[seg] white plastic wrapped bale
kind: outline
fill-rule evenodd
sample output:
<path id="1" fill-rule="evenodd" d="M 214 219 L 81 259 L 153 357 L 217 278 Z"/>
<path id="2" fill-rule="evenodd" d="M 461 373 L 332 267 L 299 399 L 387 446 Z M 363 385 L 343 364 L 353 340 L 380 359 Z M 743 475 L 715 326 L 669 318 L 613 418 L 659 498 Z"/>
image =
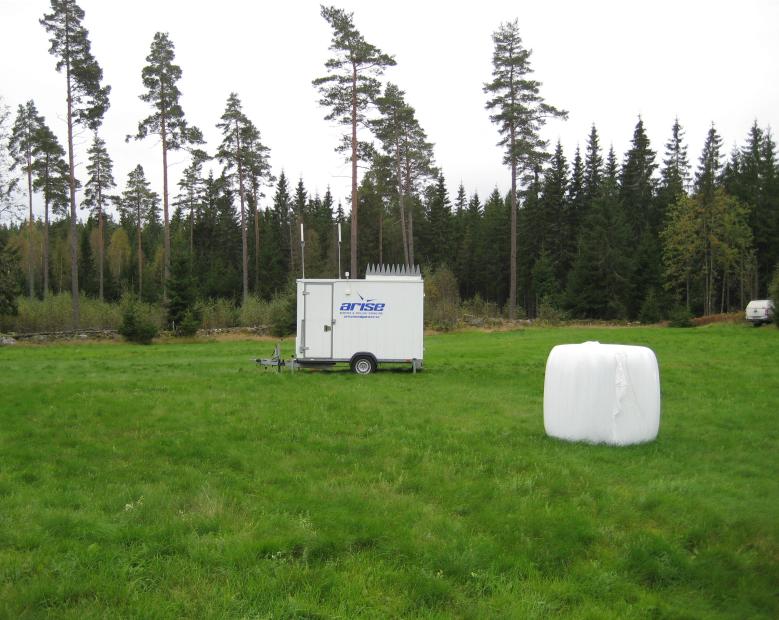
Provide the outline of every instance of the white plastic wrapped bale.
<path id="1" fill-rule="evenodd" d="M 581 344 L 558 345 L 553 348 L 547 360 L 544 390 L 544 422 L 546 433 L 550 436 L 566 440 L 619 445 L 627 445 L 652 441 L 657 437 L 660 419 L 660 388 L 658 362 L 654 353 L 649 347 L 602 344 L 595 342 L 586 342 Z"/>

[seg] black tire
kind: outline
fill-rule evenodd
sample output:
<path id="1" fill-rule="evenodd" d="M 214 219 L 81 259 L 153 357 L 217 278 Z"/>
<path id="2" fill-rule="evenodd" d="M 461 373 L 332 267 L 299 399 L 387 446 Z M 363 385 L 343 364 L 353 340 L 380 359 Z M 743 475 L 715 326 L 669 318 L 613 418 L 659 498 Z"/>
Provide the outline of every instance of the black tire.
<path id="1" fill-rule="evenodd" d="M 351 369 L 355 374 L 366 375 L 373 373 L 376 369 L 376 364 L 374 360 L 371 356 L 361 355 L 354 358 L 351 363 Z"/>

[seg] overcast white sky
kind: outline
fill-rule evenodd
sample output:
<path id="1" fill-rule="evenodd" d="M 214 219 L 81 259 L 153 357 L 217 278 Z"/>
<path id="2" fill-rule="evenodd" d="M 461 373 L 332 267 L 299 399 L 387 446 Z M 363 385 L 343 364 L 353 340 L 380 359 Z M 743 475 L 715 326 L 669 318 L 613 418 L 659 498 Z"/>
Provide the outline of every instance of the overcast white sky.
<path id="1" fill-rule="evenodd" d="M 714 120 L 729 152 L 734 142 L 742 143 L 754 119 L 762 126 L 779 127 L 779 35 L 779 2 L 763 0 L 691 2 L 555 1 L 529 3 L 482 0 L 465 5 L 403 0 L 380 2 L 341 1 L 336 5 L 354 12 L 354 23 L 368 41 L 396 57 L 397 65 L 384 75 L 404 89 L 431 141 L 453 197 L 460 182 L 483 198 L 497 185 L 502 192 L 509 188 L 495 131 L 484 108 L 483 83 L 491 78 L 492 33 L 502 21 L 518 18 L 524 44 L 533 50 L 532 63 L 547 101 L 570 112 L 569 120 L 549 123 L 545 135 L 553 142 L 560 138 L 570 159 L 577 144 L 584 145 L 591 123 L 596 123 L 604 149 L 613 144 L 620 160 L 630 141 L 637 118 L 641 114 L 659 161 L 676 115 L 685 128 L 691 161 L 696 161 L 710 123 Z M 294 184 L 302 174 L 308 191 L 323 193 L 328 185 L 346 208 L 350 188 L 349 167 L 334 150 L 340 129 L 325 121 L 311 80 L 323 74 L 331 33 L 315 1 L 266 2 L 182 0 L 80 0 L 95 55 L 113 92 L 103 131 L 115 164 L 115 177 L 121 190 L 128 172 L 141 162 L 156 191 L 161 192 L 161 153 L 156 139 L 127 143 L 123 140 L 150 111 L 138 97 L 142 91 L 140 74 L 155 31 L 167 31 L 176 47 L 176 61 L 182 68 L 182 104 L 189 122 L 202 128 L 212 152 L 221 139 L 215 127 L 231 90 L 239 94 L 246 113 L 262 132 L 276 176 L 283 168 Z M 47 0 L 0 0 L 0 57 L 2 65 L 1 95 L 14 114 L 17 105 L 32 98 L 64 145 L 66 141 L 64 78 L 55 71 L 46 34 L 38 19 L 50 8 Z M 173 189 L 187 158 L 182 152 L 169 158 Z M 82 131 L 76 150 L 82 176 L 89 136 Z"/>

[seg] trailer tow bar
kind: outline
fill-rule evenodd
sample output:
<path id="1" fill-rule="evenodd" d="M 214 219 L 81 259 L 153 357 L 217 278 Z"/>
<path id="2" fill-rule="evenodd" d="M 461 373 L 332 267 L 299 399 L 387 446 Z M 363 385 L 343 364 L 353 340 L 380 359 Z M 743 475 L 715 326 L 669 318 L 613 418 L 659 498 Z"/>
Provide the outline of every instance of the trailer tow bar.
<path id="1" fill-rule="evenodd" d="M 298 365 L 295 359 L 293 359 L 286 361 L 281 357 L 280 344 L 277 343 L 275 347 L 274 352 L 271 358 L 258 358 L 254 359 L 255 363 L 261 366 L 265 367 L 266 371 L 269 367 L 274 368 L 280 373 L 283 367 L 289 367 L 293 372 L 297 369 Z"/>

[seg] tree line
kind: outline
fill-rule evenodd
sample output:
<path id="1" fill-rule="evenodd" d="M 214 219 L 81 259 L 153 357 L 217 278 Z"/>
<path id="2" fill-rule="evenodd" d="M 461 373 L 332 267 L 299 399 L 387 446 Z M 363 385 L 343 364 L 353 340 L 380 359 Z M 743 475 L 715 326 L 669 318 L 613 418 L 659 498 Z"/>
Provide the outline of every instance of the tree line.
<path id="1" fill-rule="evenodd" d="M 347 214 L 329 193 L 311 196 L 303 181 L 271 174 L 270 153 L 256 124 L 245 114 L 238 93 L 231 93 L 216 124 L 223 140 L 213 155 L 205 151 L 202 131 L 186 120 L 177 86 L 182 73 L 167 33 L 155 34 L 141 77 L 150 113 L 127 139 L 159 138 L 163 172 L 161 194 L 152 189 L 140 164 L 131 171 L 118 193 L 111 158 L 99 131 L 111 97 L 81 21 L 85 16 L 74 0 L 51 0 L 51 12 L 41 19 L 67 88 L 67 149 L 63 147 L 31 101 L 18 106 L 15 117 L 0 109 L 0 139 L 7 152 L 0 152 L 0 209 L 11 208 L 15 188 L 27 191 L 28 213 L 25 223 L 0 225 L 0 286 L 7 292 L 19 284 L 31 297 L 69 290 L 73 297 L 73 325 L 78 326 L 78 292 L 113 301 L 129 291 L 148 301 L 166 301 L 170 282 L 187 271 L 200 297 L 226 297 L 242 303 L 251 295 L 269 298 L 301 275 L 303 249 L 307 277 L 334 277 L 342 252 L 354 278 L 370 263 L 422 264 L 428 269 L 449 269 L 455 276 L 462 299 L 478 297 L 505 307 L 508 316 L 535 316 L 549 309 L 582 318 L 659 320 L 676 307 L 704 315 L 743 307 L 749 298 L 764 296 L 779 255 L 779 172 L 772 133 L 755 122 L 742 145 L 727 155 L 713 123 L 696 163 L 690 162 L 681 122 L 675 121 L 661 156 L 650 143 L 642 119 L 638 118 L 629 150 L 621 156 L 603 148 L 594 124 L 582 149 L 566 155 L 559 143 L 552 149 L 540 136 L 546 120 L 568 114 L 543 100 L 516 22 L 502 23 L 494 34 L 493 78 L 483 85 L 488 113 L 498 127 L 511 182 L 510 192 L 481 197 L 460 185 L 452 196 L 434 158 L 434 149 L 400 86 L 379 79 L 396 60 L 364 40 L 354 25 L 352 14 L 326 6 L 320 12 L 334 33 L 323 77 L 312 80 L 328 119 L 345 126 L 339 150 L 349 158 L 352 170 L 351 206 Z M 75 178 L 72 127 L 79 124 L 92 131 L 85 177 Z M 191 158 L 175 189 L 168 188 L 167 157 L 174 150 L 186 150 Z M 43 216 L 33 213 L 33 194 L 43 201 Z M 338 246 L 338 226 L 351 231 Z M 221 163 L 221 170 L 206 169 L 210 161 Z M 358 163 L 367 170 L 358 178 Z"/>

